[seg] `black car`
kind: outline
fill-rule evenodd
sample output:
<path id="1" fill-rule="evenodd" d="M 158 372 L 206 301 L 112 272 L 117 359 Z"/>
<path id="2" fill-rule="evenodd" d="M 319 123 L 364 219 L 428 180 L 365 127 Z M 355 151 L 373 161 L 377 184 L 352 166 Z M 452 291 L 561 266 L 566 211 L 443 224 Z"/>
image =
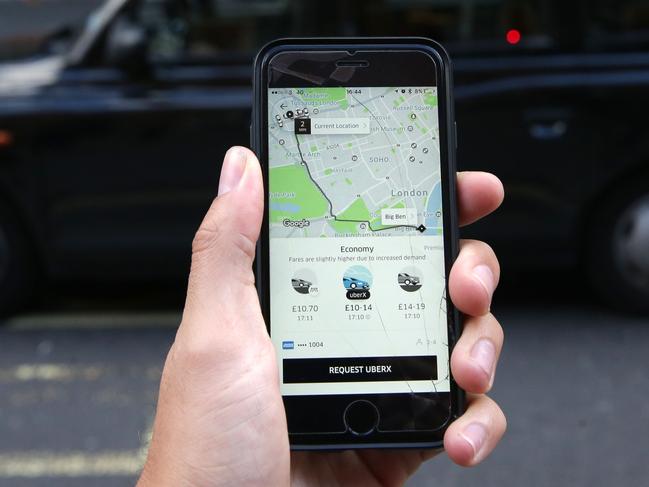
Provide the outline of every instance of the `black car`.
<path id="1" fill-rule="evenodd" d="M 6 311 L 26 297 L 38 278 L 74 280 L 174 280 L 186 276 L 191 238 L 215 192 L 220 160 L 227 146 L 248 143 L 252 54 L 264 43 L 275 37 L 319 35 L 422 35 L 444 41 L 454 57 L 460 168 L 494 171 L 506 184 L 507 198 L 500 212 L 471 227 L 467 233 L 485 239 L 499 251 L 505 273 L 534 269 L 584 268 L 607 300 L 630 309 L 649 309 L 649 34 L 649 5 L 639 0 L 565 2 L 532 0 L 450 0 L 431 2 L 420 0 L 327 1 L 269 0 L 109 0 L 79 24 L 63 23 L 42 40 L 40 52 L 17 60 L 0 48 L 0 239 L 0 305 Z"/>

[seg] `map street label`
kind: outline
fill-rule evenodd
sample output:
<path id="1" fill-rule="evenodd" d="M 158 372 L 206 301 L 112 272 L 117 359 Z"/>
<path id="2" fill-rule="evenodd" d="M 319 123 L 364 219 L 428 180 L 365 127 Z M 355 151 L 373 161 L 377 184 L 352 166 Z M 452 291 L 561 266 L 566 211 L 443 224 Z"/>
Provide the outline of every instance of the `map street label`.
<path id="1" fill-rule="evenodd" d="M 386 208 L 381 210 L 381 224 L 386 226 L 401 225 L 417 225 L 417 210 L 414 208 Z"/>
<path id="2" fill-rule="evenodd" d="M 311 135 L 329 135 L 352 134 L 358 134 L 365 135 L 370 134 L 370 122 L 369 118 L 320 118 L 316 119 L 311 119 Z"/>

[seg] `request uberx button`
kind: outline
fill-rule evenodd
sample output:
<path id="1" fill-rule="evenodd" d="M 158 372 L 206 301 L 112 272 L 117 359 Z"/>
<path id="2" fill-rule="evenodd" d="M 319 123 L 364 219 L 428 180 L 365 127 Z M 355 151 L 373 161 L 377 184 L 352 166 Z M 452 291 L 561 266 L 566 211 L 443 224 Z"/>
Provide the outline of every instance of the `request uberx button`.
<path id="1" fill-rule="evenodd" d="M 283 383 L 313 383 L 336 382 L 363 382 L 386 381 L 421 380 L 438 380 L 437 356 L 408 356 L 404 357 L 377 357 L 343 358 L 283 359 Z"/>

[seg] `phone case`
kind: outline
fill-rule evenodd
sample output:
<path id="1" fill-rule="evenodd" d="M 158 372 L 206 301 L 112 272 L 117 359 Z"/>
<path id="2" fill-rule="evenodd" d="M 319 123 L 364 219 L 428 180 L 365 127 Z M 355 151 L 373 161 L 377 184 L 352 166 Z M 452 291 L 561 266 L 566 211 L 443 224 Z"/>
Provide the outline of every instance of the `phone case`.
<path id="1" fill-rule="evenodd" d="M 265 45 L 259 52 L 254 61 L 252 117 L 250 131 L 250 141 L 252 149 L 259 157 L 263 165 L 262 121 L 265 116 L 263 105 L 266 87 L 262 81 L 267 61 L 275 55 L 286 51 L 305 50 L 323 50 L 341 49 L 352 50 L 367 49 L 394 50 L 420 50 L 429 54 L 437 60 L 441 68 L 442 77 L 438 81 L 438 85 L 444 85 L 446 111 L 440 114 L 439 124 L 446 123 L 447 131 L 446 141 L 440 140 L 440 146 L 445 143 L 447 164 L 445 169 L 448 185 L 446 198 L 450 203 L 446 217 L 450 219 L 450 225 L 444 229 L 450 236 L 445 242 L 445 256 L 447 272 L 446 294 L 448 297 L 448 271 L 456 258 L 459 250 L 459 231 L 456 201 L 456 158 L 457 138 L 454 114 L 452 64 L 449 55 L 440 44 L 427 38 L 409 37 L 369 38 L 288 38 L 275 40 Z M 291 437 L 291 450 L 330 450 L 356 448 L 439 448 L 443 446 L 442 436 L 436 441 L 426 442 L 362 443 L 348 443 L 317 445 L 296 443 L 295 439 Z M 255 264 L 256 280 L 261 304 L 268 324 L 268 314 L 269 304 L 266 299 L 268 282 L 267 268 L 264 264 L 262 247 L 267 239 L 267 216 L 265 216 L 261 236 L 257 245 L 257 258 Z M 451 375 L 450 380 L 451 384 L 452 406 L 451 414 L 444 428 L 465 411 L 465 393 L 457 385 Z M 449 327 L 449 356 L 463 329 L 459 313 L 447 298 L 447 312 L 454 325 Z"/>

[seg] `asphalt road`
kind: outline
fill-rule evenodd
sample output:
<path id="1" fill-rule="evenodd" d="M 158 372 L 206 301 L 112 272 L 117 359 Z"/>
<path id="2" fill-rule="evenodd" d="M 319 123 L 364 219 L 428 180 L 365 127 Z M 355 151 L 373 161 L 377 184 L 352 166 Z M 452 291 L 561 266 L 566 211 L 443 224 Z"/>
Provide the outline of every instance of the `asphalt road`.
<path id="1" fill-rule="evenodd" d="M 464 469 L 453 466 L 443 455 L 425 465 L 408 486 L 589 486 L 646 485 L 649 474 L 647 439 L 649 435 L 649 320 L 613 314 L 591 305 L 545 307 L 509 304 L 498 311 L 508 335 L 493 394 L 509 417 L 509 430 L 497 452 L 478 468 Z M 178 313 L 57 311 L 23 315 L 11 320 L 0 331 L 0 486 L 120 486 L 133 484 L 145 453 L 147 437 L 153 415 L 161 367 L 179 318 Z"/>

